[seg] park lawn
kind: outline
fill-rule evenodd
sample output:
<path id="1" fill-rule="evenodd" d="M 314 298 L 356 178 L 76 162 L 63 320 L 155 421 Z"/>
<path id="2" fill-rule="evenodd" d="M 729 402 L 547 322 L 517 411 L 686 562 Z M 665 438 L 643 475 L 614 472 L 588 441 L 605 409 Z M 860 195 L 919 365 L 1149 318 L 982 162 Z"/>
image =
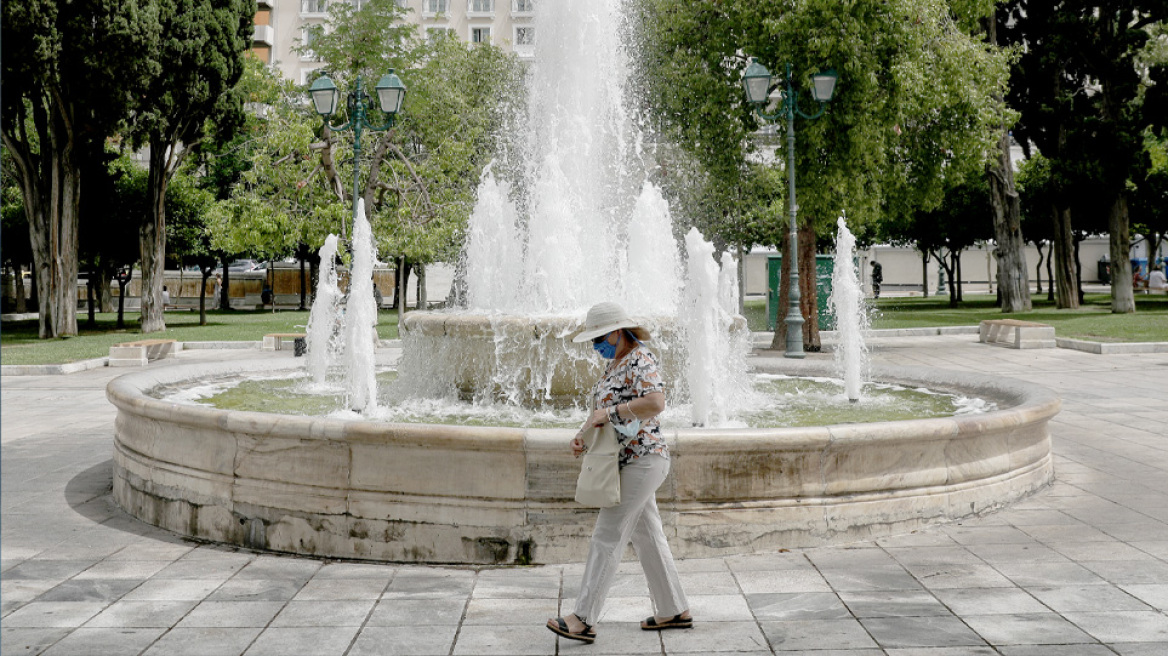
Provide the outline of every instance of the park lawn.
<path id="1" fill-rule="evenodd" d="M 127 330 L 116 330 L 116 313 L 97 313 L 97 328 L 86 328 L 87 315 L 79 314 L 79 336 L 46 340 L 38 339 L 36 321 L 9 322 L 0 327 L 0 363 L 5 365 L 24 364 L 57 364 L 107 356 L 111 345 L 142 339 L 174 339 L 181 341 L 261 341 L 265 334 L 281 332 L 303 332 L 309 316 L 308 311 L 207 311 L 208 325 L 198 326 L 199 312 L 171 311 L 166 313 L 167 330 L 144 335 L 139 331 L 138 313 L 126 315 Z M 396 311 L 382 310 L 379 314 L 378 335 L 384 340 L 398 337 Z"/>
<path id="2" fill-rule="evenodd" d="M 1108 342 L 1168 342 L 1168 295 L 1136 295 L 1137 312 L 1133 314 L 1111 314 L 1110 297 L 1104 294 L 1087 294 L 1083 305 L 1077 310 L 1059 310 L 1043 295 L 1033 297 L 1034 308 L 1032 312 L 1004 315 L 994 305 L 994 297 L 971 295 L 954 309 L 949 306 L 948 297 L 894 297 L 868 301 L 871 309 L 871 328 L 882 329 L 950 326 L 975 326 L 983 319 L 1010 318 L 1044 323 L 1055 326 L 1056 336 Z M 749 301 L 746 308 L 747 319 L 752 330 L 765 330 L 765 301 Z"/>

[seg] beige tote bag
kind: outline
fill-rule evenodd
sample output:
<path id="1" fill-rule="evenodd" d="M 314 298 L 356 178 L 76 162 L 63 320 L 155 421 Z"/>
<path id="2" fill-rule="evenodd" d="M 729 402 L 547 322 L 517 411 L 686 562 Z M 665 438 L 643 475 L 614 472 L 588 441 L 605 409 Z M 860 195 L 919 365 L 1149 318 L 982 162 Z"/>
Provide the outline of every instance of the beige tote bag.
<path id="1" fill-rule="evenodd" d="M 578 478 L 575 499 L 581 505 L 598 508 L 605 508 L 619 505 L 621 498 L 618 455 L 619 444 L 612 424 L 605 423 L 601 428 L 590 427 L 583 434 L 583 440 L 588 448 L 584 455 L 580 473 Z"/>

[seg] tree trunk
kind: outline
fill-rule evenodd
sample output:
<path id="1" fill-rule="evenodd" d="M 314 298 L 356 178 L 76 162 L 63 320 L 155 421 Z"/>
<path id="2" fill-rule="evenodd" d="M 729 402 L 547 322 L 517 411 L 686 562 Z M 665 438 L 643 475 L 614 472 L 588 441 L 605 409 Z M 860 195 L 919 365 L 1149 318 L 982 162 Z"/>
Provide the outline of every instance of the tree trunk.
<path id="1" fill-rule="evenodd" d="M 317 287 L 319 280 L 319 267 L 317 259 L 314 259 L 309 262 L 309 284 L 311 291 L 311 301 L 314 305 L 316 299 Z"/>
<path id="2" fill-rule="evenodd" d="M 98 278 L 96 282 L 99 302 L 99 311 L 105 313 L 114 312 L 111 288 L 111 280 L 116 271 L 107 259 L 103 258 L 102 262 L 97 268 Z"/>
<path id="3" fill-rule="evenodd" d="M 23 277 L 23 267 L 19 264 L 13 265 L 14 276 L 16 312 L 23 315 L 27 310 L 26 294 Z"/>
<path id="4" fill-rule="evenodd" d="M 1074 309 L 1080 306 L 1079 297 L 1075 286 L 1074 252 L 1075 248 L 1071 222 L 1071 208 L 1052 205 L 1053 235 L 1053 258 L 1055 265 L 1054 282 L 1056 305 L 1059 309 Z M 1113 285 L 1116 278 L 1113 274 Z"/>
<path id="5" fill-rule="evenodd" d="M 87 308 L 87 326 L 90 328 L 96 328 L 96 302 L 95 283 L 96 273 L 92 268 L 88 273 L 86 284 Z"/>
<path id="6" fill-rule="evenodd" d="M 1111 306 L 1112 313 L 1131 313 L 1136 311 L 1133 288 L 1130 283 L 1132 276 L 1129 245 L 1130 241 L 1130 227 L 1128 201 L 1126 192 L 1121 191 L 1114 201 L 1109 214 L 1110 254 L 1112 265 Z M 1148 272 L 1154 264 L 1153 251 L 1154 247 L 1149 243 Z M 1125 284 L 1116 284 L 1121 280 Z"/>
<path id="7" fill-rule="evenodd" d="M 996 245 L 994 253 L 997 259 L 997 276 L 999 292 L 1002 300 L 1001 307 L 1003 313 L 1025 312 L 1032 309 L 1028 280 L 1023 237 L 1020 225 L 1020 200 L 1014 184 L 1014 176 L 1009 154 L 1009 133 L 1004 130 L 999 141 L 999 148 L 995 164 L 987 167 L 993 216 Z"/>
<path id="8" fill-rule="evenodd" d="M 150 333 L 165 330 L 165 320 L 163 312 L 162 291 L 165 268 L 165 197 L 168 180 L 166 169 L 166 149 L 159 144 L 151 143 L 150 164 L 148 175 L 148 187 L 149 209 L 139 225 L 139 240 L 142 276 L 141 285 L 141 333 Z"/>
<path id="9" fill-rule="evenodd" d="M 1048 284 L 1047 289 L 1047 302 L 1055 302 L 1055 284 L 1053 274 L 1053 244 L 1048 244 L 1046 262 L 1046 271 Z"/>
<path id="10" fill-rule="evenodd" d="M 745 316 L 745 263 L 746 249 L 744 245 L 738 243 L 737 248 L 737 254 L 736 271 L 738 287 L 738 306 L 737 310 L 739 315 Z"/>
<path id="11" fill-rule="evenodd" d="M 403 324 L 402 321 L 406 312 L 408 285 L 409 271 L 407 260 L 404 256 L 399 256 L 397 260 L 397 288 L 395 296 L 397 296 L 398 324 L 399 332 Z"/>
<path id="12" fill-rule="evenodd" d="M 1038 255 L 1038 261 L 1036 265 L 1036 278 L 1037 286 L 1036 293 L 1041 294 L 1043 290 L 1042 283 L 1042 268 L 1044 260 L 1043 249 L 1043 243 L 1041 242 L 1036 243 L 1036 248 Z"/>
<path id="13" fill-rule="evenodd" d="M 119 279 L 119 293 L 117 315 L 116 328 L 120 330 L 125 329 L 124 312 L 124 303 L 129 279 L 124 280 Z"/>
<path id="14" fill-rule="evenodd" d="M 220 297 L 218 301 L 220 310 L 226 311 L 231 309 L 230 303 L 229 282 L 229 265 L 226 254 L 220 258 L 220 262 L 222 270 L 222 282 L 220 286 Z"/>
<path id="15" fill-rule="evenodd" d="M 804 319 L 803 332 L 804 352 L 821 352 L 821 347 L 818 322 L 818 290 L 817 281 L 818 275 L 816 257 L 816 237 L 814 228 L 808 221 L 799 226 L 799 253 L 801 305 L 800 310 Z"/>
<path id="16" fill-rule="evenodd" d="M 1081 306 L 1084 302 L 1085 296 L 1082 283 L 1082 265 L 1080 255 L 1080 245 L 1084 235 L 1072 233 L 1074 235 L 1073 246 L 1075 278 L 1075 285 L 1078 301 Z"/>
<path id="17" fill-rule="evenodd" d="M 417 305 L 417 309 L 423 310 L 427 309 L 427 304 L 426 273 L 425 266 L 418 263 L 415 267 L 417 281 L 416 285 Z"/>
<path id="18" fill-rule="evenodd" d="M 963 251 L 958 251 L 953 253 L 954 261 L 954 267 L 955 275 L 953 281 L 955 285 L 956 295 L 957 302 L 963 302 L 963 287 L 962 283 L 963 277 L 961 255 Z"/>
<path id="19" fill-rule="evenodd" d="M 25 212 L 28 217 L 38 311 L 38 334 L 42 339 L 77 334 L 78 219 L 81 188 L 81 162 L 86 153 L 85 144 L 73 132 L 75 109 L 66 103 L 49 102 L 47 108 L 35 99 L 32 103 L 31 120 L 23 124 L 16 134 L 5 130 L 2 136 L 5 149 L 11 156 L 17 171 Z M 34 125 L 36 135 L 25 135 L 25 125 Z M 36 153 L 30 143 L 36 143 Z"/>
<path id="20" fill-rule="evenodd" d="M 928 264 L 930 260 L 929 253 L 922 249 L 922 286 L 923 298 L 928 298 L 929 294 L 929 275 Z"/>
<path id="21" fill-rule="evenodd" d="M 200 265 L 201 279 L 201 283 L 199 289 L 199 325 L 203 326 L 207 325 L 206 310 L 206 300 L 208 289 L 208 284 L 213 271 L 213 267 Z"/>
<path id="22" fill-rule="evenodd" d="M 306 262 L 304 256 L 299 256 L 300 274 L 300 304 L 299 309 L 303 311 L 307 310 L 307 288 L 306 267 Z"/>

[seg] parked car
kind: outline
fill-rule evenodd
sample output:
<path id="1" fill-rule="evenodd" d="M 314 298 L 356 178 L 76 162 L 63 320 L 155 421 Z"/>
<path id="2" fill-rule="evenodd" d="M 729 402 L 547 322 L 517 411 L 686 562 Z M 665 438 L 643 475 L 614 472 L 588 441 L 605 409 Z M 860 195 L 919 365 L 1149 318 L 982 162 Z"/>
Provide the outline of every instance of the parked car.
<path id="1" fill-rule="evenodd" d="M 229 271 L 233 273 L 240 272 L 264 272 L 266 268 L 264 264 L 251 259 L 242 259 L 231 262 L 228 267 Z M 222 267 L 217 267 L 214 272 L 217 274 L 222 274 Z"/>

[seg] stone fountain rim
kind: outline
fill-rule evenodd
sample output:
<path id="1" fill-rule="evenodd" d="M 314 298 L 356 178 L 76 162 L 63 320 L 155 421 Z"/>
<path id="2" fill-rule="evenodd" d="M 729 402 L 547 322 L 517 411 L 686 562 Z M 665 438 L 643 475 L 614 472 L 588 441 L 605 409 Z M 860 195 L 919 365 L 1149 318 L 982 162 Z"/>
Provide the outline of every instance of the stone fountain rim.
<path id="1" fill-rule="evenodd" d="M 164 400 L 149 395 L 156 388 L 194 380 L 260 372 L 269 373 L 302 370 L 301 362 L 253 359 L 233 362 L 180 364 L 121 376 L 107 384 L 107 398 L 120 409 L 163 421 L 237 432 L 312 439 L 410 443 L 463 443 L 475 450 L 511 450 L 527 440 L 568 440 L 574 431 L 568 428 L 493 427 L 352 420 L 223 409 Z M 710 448 L 750 448 L 753 443 L 761 447 L 779 439 L 790 446 L 804 441 L 809 446 L 829 441 L 919 440 L 928 435 L 945 440 L 954 435 L 973 434 L 988 427 L 1020 424 L 1027 416 L 1056 414 L 1061 406 L 1058 395 L 1045 387 L 1008 378 L 922 367 L 873 366 L 872 380 L 927 388 L 934 391 L 974 395 L 1005 406 L 985 413 L 945 417 L 802 427 L 669 429 L 665 432 L 692 450 L 710 441 L 705 438 L 717 437 L 718 443 Z M 755 372 L 801 376 L 834 376 L 832 362 L 759 357 L 750 361 Z M 484 442 L 484 432 L 493 438 Z"/>

